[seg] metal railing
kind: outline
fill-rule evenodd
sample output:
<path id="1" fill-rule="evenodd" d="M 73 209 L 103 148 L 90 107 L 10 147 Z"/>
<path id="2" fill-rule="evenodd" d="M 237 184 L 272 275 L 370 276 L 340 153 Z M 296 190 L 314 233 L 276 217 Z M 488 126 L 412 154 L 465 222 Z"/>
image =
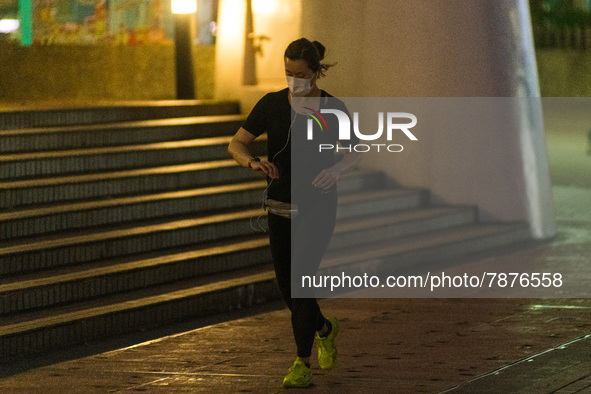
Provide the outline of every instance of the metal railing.
<path id="1" fill-rule="evenodd" d="M 591 50 L 591 26 L 563 26 L 541 25 L 534 25 L 533 28 L 535 44 L 537 48 L 555 48 L 581 50 Z"/>

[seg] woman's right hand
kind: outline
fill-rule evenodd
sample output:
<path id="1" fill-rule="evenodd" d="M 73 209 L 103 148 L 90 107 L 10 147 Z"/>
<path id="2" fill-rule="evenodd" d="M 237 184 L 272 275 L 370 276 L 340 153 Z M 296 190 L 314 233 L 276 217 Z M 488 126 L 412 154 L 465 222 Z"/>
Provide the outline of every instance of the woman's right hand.
<path id="1" fill-rule="evenodd" d="M 256 171 L 258 171 L 272 179 L 279 179 L 279 170 L 275 164 L 266 160 L 256 161 L 247 147 L 253 142 L 256 137 L 243 128 L 241 127 L 233 137 L 228 147 L 229 152 L 239 165 L 244 166 L 249 166 Z"/>
<path id="2" fill-rule="evenodd" d="M 253 169 L 262 173 L 272 179 L 279 179 L 279 170 L 275 164 L 266 160 L 262 160 L 260 161 L 252 161 L 250 166 Z"/>

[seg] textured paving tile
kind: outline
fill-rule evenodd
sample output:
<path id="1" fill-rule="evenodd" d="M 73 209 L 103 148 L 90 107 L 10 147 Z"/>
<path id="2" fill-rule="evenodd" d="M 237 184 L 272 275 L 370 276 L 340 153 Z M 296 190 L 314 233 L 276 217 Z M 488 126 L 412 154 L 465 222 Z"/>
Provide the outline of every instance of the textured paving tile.
<path id="1" fill-rule="evenodd" d="M 333 371 L 324 371 L 313 367 L 317 386 L 310 391 L 333 393 L 350 392 L 438 392 L 463 383 L 513 362 L 562 344 L 590 330 L 587 309 L 532 308 L 532 300 L 476 299 L 332 299 L 321 301 L 326 312 L 340 317 L 342 329 L 339 339 L 339 362 Z M 60 393 L 66 388 L 73 393 L 132 392 L 282 392 L 281 381 L 295 354 L 287 310 L 279 310 L 181 333 L 138 345 L 39 368 L 1 379 L 0 388 L 2 392 Z M 591 302 L 581 299 L 579 306 L 591 309 Z"/>

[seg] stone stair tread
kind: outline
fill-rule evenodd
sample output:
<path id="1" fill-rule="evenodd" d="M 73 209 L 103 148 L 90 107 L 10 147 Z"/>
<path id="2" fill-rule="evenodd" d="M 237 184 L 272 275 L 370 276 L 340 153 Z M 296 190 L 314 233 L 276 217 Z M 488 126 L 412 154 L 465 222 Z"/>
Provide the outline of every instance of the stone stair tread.
<path id="1" fill-rule="evenodd" d="M 51 203 L 35 205 L 29 205 L 24 207 L 5 210 L 0 213 L 0 221 L 16 220 L 68 212 L 81 211 L 149 202 L 191 197 L 261 188 L 266 186 L 266 180 L 259 180 L 181 190 L 165 192 L 143 194 L 105 199 L 94 199 L 68 202 L 64 203 Z M 390 189 L 381 191 L 348 192 L 340 195 L 339 199 L 341 203 L 352 203 L 375 197 L 407 195 L 416 193 L 411 189 Z M 348 179 L 357 176 L 362 177 L 369 171 L 359 170 L 347 175 Z"/>
<path id="2" fill-rule="evenodd" d="M 25 218 L 48 215 L 67 212 L 79 211 L 125 205 L 143 203 L 154 201 L 171 200 L 188 197 L 222 193 L 243 190 L 255 189 L 265 187 L 266 183 L 263 179 L 259 181 L 245 182 L 233 184 L 207 187 L 185 190 L 121 197 L 66 203 L 59 203 L 42 205 L 11 210 L 0 212 L 0 221 L 16 220 Z"/>
<path id="3" fill-rule="evenodd" d="M 23 208 L 17 208 L 0 212 L 0 221 L 16 220 L 25 218 L 48 215 L 64 212 L 80 211 L 154 201 L 204 195 L 224 193 L 234 191 L 263 188 L 266 186 L 266 180 L 260 180 L 220 185 L 183 190 L 118 197 L 114 197 L 107 199 L 96 199 L 63 203 L 52 203 L 27 206 Z M 343 204 L 367 200 L 378 197 L 395 197 L 404 195 L 415 194 L 417 190 L 411 189 L 394 188 L 382 190 L 372 190 L 357 192 L 351 192 L 339 195 L 339 202 Z M 347 176 L 363 176 L 364 171 L 359 171 Z"/>
<path id="4" fill-rule="evenodd" d="M 203 124 L 213 123 L 243 121 L 246 117 L 243 115 L 236 114 L 234 115 L 213 115 L 175 118 L 142 120 L 82 125 L 49 127 L 39 127 L 29 128 L 0 130 L 0 137 L 7 136 L 34 134 L 43 134 L 62 133 L 85 132 L 109 129 L 110 130 L 123 130 L 131 128 L 147 128 L 152 127 L 175 126 Z"/>
<path id="5" fill-rule="evenodd" d="M 0 280 L 0 293 L 49 284 L 102 274 L 120 272 L 128 268 L 136 269 L 159 263 L 181 259 L 189 255 L 193 256 L 206 255 L 213 250 L 222 250 L 234 247 L 234 243 L 223 246 L 188 252 L 179 253 L 172 256 L 146 258 L 140 261 L 118 263 L 114 268 L 108 262 L 104 262 L 97 268 L 86 269 L 78 267 L 72 267 L 55 269 L 56 274 L 52 274 L 53 270 L 47 272 L 19 276 L 20 280 L 15 278 L 3 284 Z M 335 231 L 335 235 L 350 231 L 362 231 L 368 228 L 373 228 L 381 225 L 396 224 L 417 220 L 430 218 L 473 209 L 465 206 L 453 207 L 444 206 L 442 207 L 428 207 L 382 215 L 377 215 L 367 218 L 357 218 L 349 219 L 338 222 Z M 247 240 L 238 244 L 246 248 L 253 246 Z M 190 219 L 183 219 L 177 223 L 183 224 L 191 223 Z M 253 243 L 258 247 L 261 242 L 265 243 L 266 241 L 257 240 Z M 251 211 L 255 213 L 264 213 L 260 211 Z M 167 221 L 166 226 L 170 226 Z M 84 266 L 93 264 L 85 264 Z"/>
<path id="6" fill-rule="evenodd" d="M 469 211 L 473 211 L 475 208 L 471 206 L 428 206 L 418 208 L 399 211 L 392 213 L 376 215 L 367 217 L 338 220 L 336 225 L 334 234 L 337 235 L 344 232 L 353 231 L 364 229 L 369 229 L 384 225 L 402 223 L 418 220 L 426 219 L 439 216 L 444 216 L 452 213 Z"/>
<path id="7" fill-rule="evenodd" d="M 205 283 L 193 280 L 157 286 L 128 293 L 104 297 L 98 300 L 79 302 L 72 306 L 63 306 L 55 307 L 55 312 L 49 317 L 43 317 L 42 311 L 31 312 L 0 318 L 0 336 L 10 335 L 44 326 L 63 324 L 73 321 L 104 314 L 114 313 L 120 311 L 141 308 L 158 303 L 180 298 L 225 287 L 256 282 L 262 280 L 274 280 L 274 273 L 267 264 L 264 269 L 258 267 L 246 269 L 222 275 L 213 275 L 217 279 L 212 283 Z M 476 224 L 463 226 L 450 230 L 441 231 L 424 235 L 407 237 L 396 242 L 383 242 L 349 250 L 341 250 L 327 253 L 320 269 L 375 260 L 394 255 L 434 248 L 440 245 L 486 237 L 494 234 L 526 230 L 527 226 L 524 222 L 510 223 Z M 243 272 L 251 272 L 261 270 L 254 274 L 244 275 Z M 188 286 L 179 290 L 183 285 Z M 178 290 L 172 291 L 173 286 Z M 229 275 L 233 279 L 227 279 Z"/>
<path id="8" fill-rule="evenodd" d="M 195 279 L 152 287 L 104 297 L 95 300 L 83 301 L 71 305 L 51 307 L 51 315 L 48 310 L 27 312 L 11 316 L 0 317 L 0 338 L 57 325 L 66 325 L 76 321 L 102 315 L 107 315 L 119 312 L 141 309 L 154 305 L 181 299 L 206 293 L 210 293 L 237 286 L 263 281 L 274 281 L 274 273 L 269 264 L 262 264 L 256 267 L 247 268 L 221 274 L 212 275 L 205 278 Z"/>
<path id="9" fill-rule="evenodd" d="M 0 280 L 0 357 L 20 357 L 111 335 L 143 329 L 147 325 L 159 325 L 278 298 L 267 235 L 252 231 L 253 219 L 267 215 L 260 207 L 266 182 L 254 172 L 240 169 L 224 148 L 245 118 L 236 102 L 188 101 L 125 103 L 85 103 L 48 108 L 45 114 L 14 107 L 14 114 L 0 109 L 0 165 L 3 175 L 0 185 L 2 232 L 8 234 L 0 243 L 0 258 L 4 274 Z M 329 274 L 345 267 L 355 270 L 377 261 L 399 269 L 474 253 L 531 239 L 527 223 L 478 223 L 476 206 L 430 206 L 428 189 L 398 187 L 382 172 L 359 168 L 340 179 L 339 211 L 333 241 L 320 268 Z"/>
<path id="10" fill-rule="evenodd" d="M 83 156 L 100 155 L 116 153 L 138 152 L 154 150 L 161 150 L 179 148 L 196 147 L 216 145 L 228 145 L 232 136 L 223 136 L 221 137 L 208 137 L 186 140 L 161 142 L 142 144 L 134 144 L 119 146 L 94 147 L 90 148 L 56 150 L 33 152 L 16 153 L 0 154 L 0 162 L 17 161 L 65 157 L 72 156 Z"/>
<path id="11" fill-rule="evenodd" d="M 222 213 L 205 217 L 189 218 L 154 223 L 152 218 L 147 224 L 115 226 L 104 226 L 98 229 L 89 229 L 82 231 L 67 231 L 59 233 L 41 236 L 31 236 L 18 239 L 0 245 L 0 256 L 8 254 L 59 247 L 127 236 L 143 234 L 175 228 L 185 227 L 214 222 L 220 220 L 258 216 L 263 212 L 259 209 L 250 209 L 240 212 Z M 83 210 L 167 199 L 183 198 L 188 196 L 264 187 L 265 181 L 250 182 L 171 192 L 125 197 L 60 204 L 39 206 L 32 208 L 19 209 L 0 213 L 0 220 L 11 220 L 77 210 Z M 350 204 L 361 201 L 368 201 L 374 198 L 393 198 L 414 194 L 418 191 L 411 189 L 386 189 L 384 190 L 372 190 L 349 193 L 339 197 L 339 204 Z M 408 215 L 417 215 L 417 213 L 400 213 L 391 215 L 393 220 L 403 219 Z M 357 219 L 356 223 L 362 223 L 364 219 Z M 348 219 L 341 222 L 346 223 L 354 219 Z M 374 217 L 372 220 L 385 220 Z"/>
<path id="12" fill-rule="evenodd" d="M 218 137 L 206 137 L 174 141 L 170 141 L 149 143 L 112 146 L 94 147 L 75 149 L 49 150 L 0 154 L 0 163 L 5 162 L 73 157 L 105 155 L 119 153 L 142 152 L 150 151 L 171 150 L 182 148 L 217 146 L 227 146 L 230 142 L 233 136 L 222 136 Z M 266 134 L 259 137 L 259 140 L 266 141 Z"/>
<path id="13" fill-rule="evenodd" d="M 129 225 L 116 227 L 111 227 L 102 231 L 76 231 L 54 234 L 46 236 L 38 236 L 22 239 L 15 242 L 9 242 L 0 247 L 0 256 L 4 255 L 56 248 L 65 246 L 95 242 L 108 239 L 115 239 L 127 236 L 135 236 L 143 234 L 182 228 L 222 222 L 230 220 L 255 217 L 265 213 L 260 209 L 252 209 L 213 214 L 175 220 L 167 220 L 157 223 L 153 223 L 141 225 Z"/>
<path id="14" fill-rule="evenodd" d="M 166 166 L 117 171 L 111 171 L 64 176 L 52 177 L 29 178 L 25 180 L 7 181 L 0 181 L 0 189 L 20 189 L 51 185 L 74 184 L 112 179 L 120 179 L 134 177 L 148 176 L 154 174 L 166 174 L 206 170 L 227 167 L 238 167 L 238 164 L 231 158 L 226 160 L 221 160 L 198 163 L 194 163 Z"/>
<path id="15" fill-rule="evenodd" d="M 112 275 L 118 273 L 144 269 L 150 267 L 155 267 L 179 261 L 232 252 L 242 250 L 254 249 L 268 246 L 268 239 L 264 237 L 250 237 L 215 243 L 209 243 L 203 247 L 197 249 L 193 246 L 190 250 L 164 254 L 160 253 L 155 255 L 130 259 L 123 261 L 102 261 L 98 263 L 89 263 L 65 269 L 60 268 L 38 273 L 14 276 L 4 283 L 0 282 L 0 294 L 21 291 L 37 287 L 55 285 L 62 283 L 82 280 L 99 276 Z"/>
<path id="16" fill-rule="evenodd" d="M 468 240 L 473 240 L 493 235 L 515 231 L 529 231 L 527 224 L 523 222 L 516 222 L 508 223 L 505 222 L 501 223 L 476 223 L 419 235 L 401 238 L 394 241 L 383 241 L 356 247 L 352 249 L 343 249 L 327 252 L 321 266 L 325 268 L 349 264 L 361 261 L 370 261 L 379 259 L 388 256 L 396 255 L 419 250 L 427 250 L 442 245 L 447 245 Z"/>
<path id="17" fill-rule="evenodd" d="M 98 268 L 103 268 L 112 265 L 126 264 L 132 261 L 140 261 L 156 259 L 162 259 L 166 260 L 173 255 L 180 256 L 184 254 L 187 256 L 198 250 L 210 248 L 223 247 L 229 244 L 233 244 L 251 241 L 258 241 L 262 233 L 251 233 L 221 240 L 210 240 L 197 247 L 194 244 L 188 245 L 136 253 L 132 255 L 118 256 L 93 261 L 83 262 L 69 266 L 58 266 L 36 271 L 29 271 L 12 273 L 0 277 L 0 286 L 7 285 L 12 285 L 18 281 L 22 281 L 26 282 L 31 281 L 41 280 L 47 276 L 60 276 Z M 169 261 L 175 261 L 174 257 Z"/>
<path id="18" fill-rule="evenodd" d="M 72 101 L 64 100 L 37 100 L 22 102 L 21 101 L 12 103 L 9 101 L 4 102 L 0 108 L 0 113 L 9 113 L 18 112 L 20 113 L 46 111 L 63 111 L 83 109 L 100 109 L 111 110 L 115 108 L 123 108 L 134 109 L 138 107 L 150 107 L 154 108 L 171 106 L 176 107 L 193 107 L 202 105 L 229 104 L 236 104 L 236 101 L 224 100 L 205 99 L 185 100 L 88 100 L 88 101 L 76 99 Z"/>
<path id="19" fill-rule="evenodd" d="M 425 192 L 421 189 L 407 188 L 387 188 L 383 189 L 368 190 L 363 192 L 346 194 L 344 195 L 339 195 L 339 204 L 352 204 L 358 202 L 375 198 L 382 198 L 389 197 L 393 198 L 403 196 L 412 195 Z"/>

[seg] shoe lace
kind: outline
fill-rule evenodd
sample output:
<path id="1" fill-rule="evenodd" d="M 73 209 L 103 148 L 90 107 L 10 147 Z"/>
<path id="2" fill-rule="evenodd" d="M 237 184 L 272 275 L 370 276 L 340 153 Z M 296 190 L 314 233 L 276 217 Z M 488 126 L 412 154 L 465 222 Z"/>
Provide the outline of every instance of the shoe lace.
<path id="1" fill-rule="evenodd" d="M 305 364 L 297 362 L 296 362 L 289 368 L 288 372 L 299 372 L 299 370 L 305 370 L 306 367 Z"/>

